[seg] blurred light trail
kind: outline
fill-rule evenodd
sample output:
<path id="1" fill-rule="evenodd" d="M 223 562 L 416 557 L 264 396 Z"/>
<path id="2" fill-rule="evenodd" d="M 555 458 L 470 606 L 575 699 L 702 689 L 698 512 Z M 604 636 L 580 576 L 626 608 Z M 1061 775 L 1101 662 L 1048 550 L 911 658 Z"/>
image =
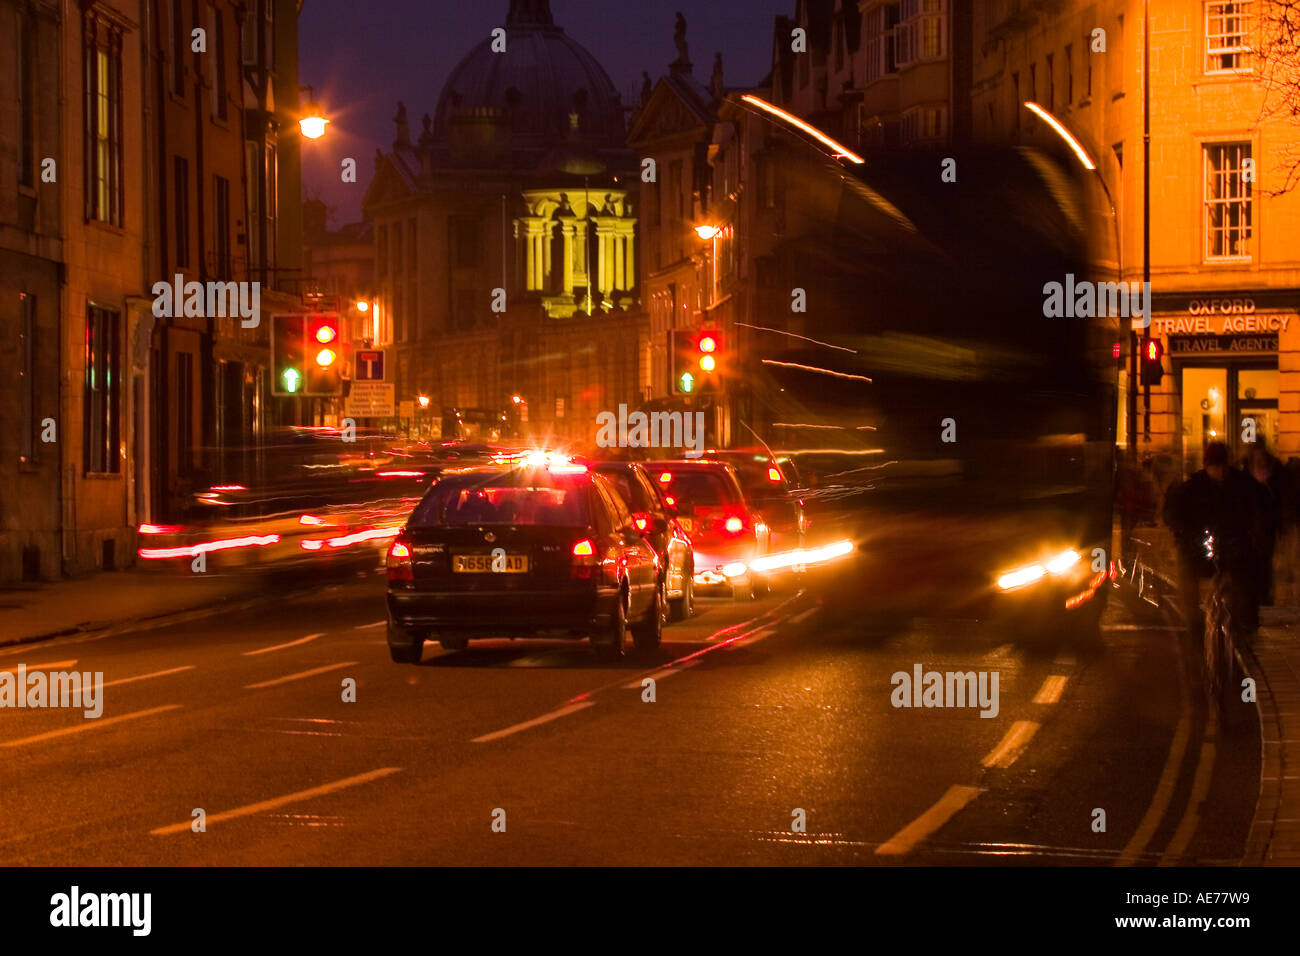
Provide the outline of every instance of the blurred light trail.
<path id="1" fill-rule="evenodd" d="M 857 350 L 833 344 L 806 336 L 780 329 L 755 325 L 742 322 L 735 322 L 735 326 L 741 326 L 774 333 L 800 339 L 828 348 L 857 354 Z"/>
<path id="2" fill-rule="evenodd" d="M 848 379 L 872 382 L 870 377 L 854 374 L 840 372 L 823 368 L 796 363 L 786 362 L 768 359 L 762 359 L 763 364 L 792 368 Z"/>
<path id="3" fill-rule="evenodd" d="M 260 536 L 250 536 L 206 542 L 187 547 L 138 549 L 139 558 L 156 559 L 178 557 L 196 557 L 202 553 L 256 546 L 265 546 L 279 542 L 281 537 L 277 534 Z"/>
<path id="4" fill-rule="evenodd" d="M 796 549 L 785 552 L 780 552 L 756 558 L 749 564 L 753 570 L 762 572 L 802 565 L 816 564 L 831 561 L 849 554 L 855 549 L 852 541 L 845 539 L 819 548 L 805 549 Z"/>
<path id="5" fill-rule="evenodd" d="M 745 94 L 740 99 L 757 107 L 798 129 L 807 133 L 832 150 L 836 158 L 845 158 L 858 165 L 865 165 L 865 160 L 820 130 L 794 115 L 752 94 Z"/>
<path id="6" fill-rule="evenodd" d="M 1095 165 L 1077 139 L 1050 113 L 1034 102 L 1025 102 L 1024 106 L 1041 118 L 1069 145 L 1086 169 L 1091 171 L 1096 169 Z"/>

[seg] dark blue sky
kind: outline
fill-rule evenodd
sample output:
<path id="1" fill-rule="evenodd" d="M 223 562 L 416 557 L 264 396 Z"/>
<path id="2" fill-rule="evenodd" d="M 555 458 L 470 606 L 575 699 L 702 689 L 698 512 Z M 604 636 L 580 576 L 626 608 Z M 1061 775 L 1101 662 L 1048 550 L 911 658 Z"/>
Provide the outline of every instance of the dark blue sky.
<path id="1" fill-rule="evenodd" d="M 300 82 L 311 85 L 332 122 L 324 139 L 303 142 L 304 195 L 324 199 L 331 208 L 330 226 L 361 218 L 361 197 L 372 175 L 375 148 L 391 144 L 396 101 L 405 100 L 413 130 L 418 130 L 421 115 L 433 112 L 447 74 L 473 44 L 504 23 L 509 0 L 305 0 L 299 23 Z M 770 64 L 772 20 L 778 13 L 792 14 L 795 0 L 551 0 L 555 21 L 600 59 L 626 102 L 639 93 L 643 69 L 657 79 L 677 54 L 672 40 L 676 10 L 681 10 L 688 22 L 688 40 L 697 78 L 707 81 L 716 50 L 722 52 L 727 85 L 755 84 L 767 74 Z M 358 160 L 358 183 L 341 184 L 339 170 L 344 156 Z"/>

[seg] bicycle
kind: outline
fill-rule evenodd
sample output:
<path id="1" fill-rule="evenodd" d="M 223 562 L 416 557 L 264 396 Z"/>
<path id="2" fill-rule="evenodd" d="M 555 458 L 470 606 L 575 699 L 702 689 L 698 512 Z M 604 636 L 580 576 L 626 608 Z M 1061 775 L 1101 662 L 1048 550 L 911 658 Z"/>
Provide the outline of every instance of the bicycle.
<path id="1" fill-rule="evenodd" d="M 1214 552 L 1212 535 L 1205 542 L 1207 556 L 1213 567 L 1209 598 L 1205 609 L 1204 660 L 1206 688 L 1209 703 L 1225 721 L 1233 711 L 1241 685 L 1243 674 L 1237 660 L 1236 651 L 1238 644 L 1248 641 L 1250 619 L 1249 594 L 1237 578 L 1236 572 Z"/>

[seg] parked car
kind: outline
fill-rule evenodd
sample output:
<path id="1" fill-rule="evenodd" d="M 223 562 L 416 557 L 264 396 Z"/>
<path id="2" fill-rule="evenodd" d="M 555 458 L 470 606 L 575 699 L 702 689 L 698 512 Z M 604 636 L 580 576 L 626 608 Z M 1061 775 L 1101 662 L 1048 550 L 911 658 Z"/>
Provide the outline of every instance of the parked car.
<path id="1" fill-rule="evenodd" d="M 388 645 L 395 662 L 419 663 L 425 639 L 435 639 L 447 650 L 463 650 L 473 636 L 531 637 L 552 634 L 587 635 L 603 660 L 622 658 L 629 624 L 638 651 L 659 647 L 665 599 L 658 558 L 610 481 L 578 464 L 554 462 L 444 476 L 429 488 L 388 550 Z"/>
<path id="2" fill-rule="evenodd" d="M 726 463 L 707 459 L 692 460 L 663 460 L 646 462 L 645 467 L 692 543 L 694 554 L 694 588 L 728 588 L 736 598 L 750 598 L 767 592 L 768 578 L 752 571 L 750 564 L 755 558 L 770 553 L 770 535 L 764 520 L 745 496 L 734 469 Z"/>
<path id="3" fill-rule="evenodd" d="M 589 462 L 591 470 L 609 479 L 633 513 L 634 522 L 657 553 L 660 559 L 661 573 L 665 576 L 664 587 L 671 620 L 682 620 L 694 614 L 694 552 L 690 538 L 663 499 L 661 494 L 642 463 L 621 461 Z"/>

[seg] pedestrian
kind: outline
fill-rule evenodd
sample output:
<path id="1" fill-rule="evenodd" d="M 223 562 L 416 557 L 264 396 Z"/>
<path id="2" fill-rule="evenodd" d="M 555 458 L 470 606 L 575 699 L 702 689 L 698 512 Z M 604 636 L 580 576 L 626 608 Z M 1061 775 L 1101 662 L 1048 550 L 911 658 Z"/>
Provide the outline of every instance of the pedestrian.
<path id="1" fill-rule="evenodd" d="M 1256 556 L 1256 570 L 1253 576 L 1260 604 L 1271 607 L 1274 603 L 1273 564 L 1277 539 L 1283 527 L 1287 493 L 1287 476 L 1280 461 L 1269 452 L 1261 438 L 1251 445 L 1245 459 L 1243 470 L 1252 479 L 1256 493 L 1256 512 L 1252 533 Z"/>
<path id="2" fill-rule="evenodd" d="M 1179 591 L 1187 627 L 1193 639 L 1199 641 L 1203 635 L 1204 623 L 1200 601 L 1200 580 L 1212 576 L 1211 552 L 1238 587 L 1238 597 L 1242 605 L 1242 626 L 1249 633 L 1257 627 L 1259 589 L 1256 580 L 1259 568 L 1258 543 L 1261 525 L 1261 495 L 1254 482 L 1243 472 L 1230 467 L 1228 448 L 1221 442 L 1211 442 L 1206 446 L 1203 468 L 1184 482 L 1172 485 L 1165 496 L 1163 519 L 1175 538 L 1179 570 Z"/>

